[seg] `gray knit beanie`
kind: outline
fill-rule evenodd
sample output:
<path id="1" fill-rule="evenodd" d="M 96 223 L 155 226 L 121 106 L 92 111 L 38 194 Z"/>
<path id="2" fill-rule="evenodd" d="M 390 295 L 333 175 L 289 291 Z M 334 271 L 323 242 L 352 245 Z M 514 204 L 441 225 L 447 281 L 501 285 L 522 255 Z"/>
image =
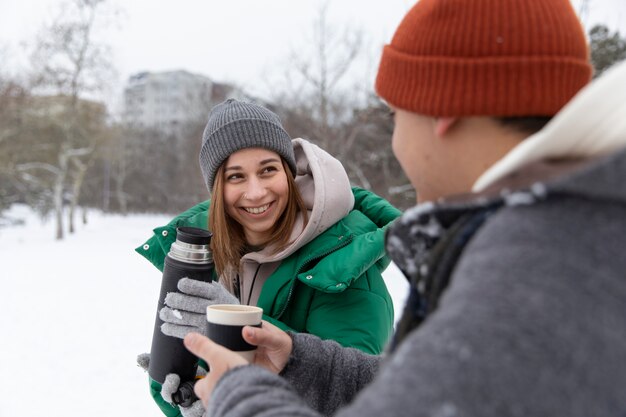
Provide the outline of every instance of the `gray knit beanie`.
<path id="1" fill-rule="evenodd" d="M 225 160 L 233 153 L 242 149 L 255 147 L 264 148 L 278 153 L 286 161 L 294 176 L 296 171 L 295 157 L 290 137 L 284 129 L 278 116 L 269 110 L 259 105 L 229 99 L 217 105 L 210 111 L 207 123 L 203 135 L 199 158 L 201 170 L 206 184 L 211 193 L 216 171 Z"/>

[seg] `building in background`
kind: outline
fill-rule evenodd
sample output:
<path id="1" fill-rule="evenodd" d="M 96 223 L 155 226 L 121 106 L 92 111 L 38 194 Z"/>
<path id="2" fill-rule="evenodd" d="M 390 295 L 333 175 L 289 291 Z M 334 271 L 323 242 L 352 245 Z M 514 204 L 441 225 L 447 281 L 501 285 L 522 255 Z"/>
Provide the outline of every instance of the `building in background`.
<path id="1" fill-rule="evenodd" d="M 175 135 L 184 131 L 187 126 L 206 121 L 206 117 L 211 107 L 229 97 L 236 97 L 240 95 L 235 88 L 227 84 L 216 83 L 207 77 L 182 70 L 163 72 L 141 72 L 130 76 L 124 91 L 124 107 L 122 118 L 126 125 L 139 129 L 156 129 L 165 134 Z"/>

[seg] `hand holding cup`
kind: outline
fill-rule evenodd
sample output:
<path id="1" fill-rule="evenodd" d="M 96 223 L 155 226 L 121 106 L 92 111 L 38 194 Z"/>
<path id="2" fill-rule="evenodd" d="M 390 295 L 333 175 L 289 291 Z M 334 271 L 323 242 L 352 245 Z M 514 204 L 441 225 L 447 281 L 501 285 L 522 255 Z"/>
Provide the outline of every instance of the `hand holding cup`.
<path id="1" fill-rule="evenodd" d="M 208 363 L 211 370 L 206 377 L 197 382 L 194 389 L 197 396 L 202 399 L 203 403 L 206 407 L 215 385 L 226 371 L 235 367 L 246 365 L 250 363 L 240 353 L 236 353 L 216 343 L 197 333 L 190 333 L 185 337 L 184 342 L 188 350 Z M 261 328 L 245 326 L 241 332 L 244 341 L 253 346 L 257 346 L 256 356 L 252 350 L 253 364 L 261 366 L 276 374 L 280 373 L 285 366 L 291 354 L 293 345 L 291 337 L 286 333 L 270 323 L 263 321 Z"/>

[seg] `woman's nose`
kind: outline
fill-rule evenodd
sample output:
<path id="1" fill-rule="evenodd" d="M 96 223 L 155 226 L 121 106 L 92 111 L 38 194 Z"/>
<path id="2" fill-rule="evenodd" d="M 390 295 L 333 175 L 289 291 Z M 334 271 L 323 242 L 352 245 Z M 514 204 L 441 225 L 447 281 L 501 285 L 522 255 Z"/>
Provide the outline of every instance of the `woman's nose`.
<path id="1" fill-rule="evenodd" d="M 266 189 L 261 182 L 257 179 L 252 179 L 248 182 L 248 186 L 244 194 L 244 198 L 250 200 L 257 200 L 265 196 L 266 192 Z"/>

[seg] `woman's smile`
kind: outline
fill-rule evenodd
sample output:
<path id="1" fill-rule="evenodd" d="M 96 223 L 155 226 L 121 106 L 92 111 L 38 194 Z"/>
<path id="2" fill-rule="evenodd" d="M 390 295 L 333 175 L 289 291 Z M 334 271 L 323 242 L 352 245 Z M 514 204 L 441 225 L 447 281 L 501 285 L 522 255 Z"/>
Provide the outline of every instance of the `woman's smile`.
<path id="1" fill-rule="evenodd" d="M 269 203 L 264 205 L 256 207 L 242 207 L 242 209 L 246 211 L 248 213 L 254 215 L 260 215 L 265 214 L 270 207 L 273 203 Z"/>

